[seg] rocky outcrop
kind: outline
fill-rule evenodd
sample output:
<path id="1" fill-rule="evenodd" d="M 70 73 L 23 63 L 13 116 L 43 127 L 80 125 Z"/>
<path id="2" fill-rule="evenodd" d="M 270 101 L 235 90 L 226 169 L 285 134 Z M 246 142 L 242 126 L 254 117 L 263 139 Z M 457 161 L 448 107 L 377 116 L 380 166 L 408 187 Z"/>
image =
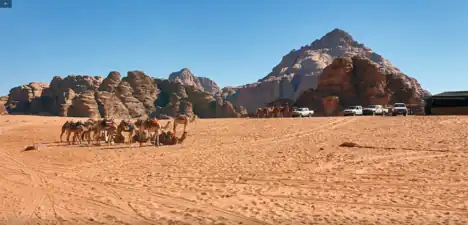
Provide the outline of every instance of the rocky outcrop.
<path id="1" fill-rule="evenodd" d="M 319 112 L 324 112 L 322 101 L 325 97 L 334 96 L 338 97 L 341 108 L 351 105 L 368 105 L 373 104 L 388 105 L 394 102 L 402 102 L 410 104 L 422 104 L 422 100 L 425 92 L 417 81 L 398 71 L 382 69 L 380 65 L 367 58 L 357 56 L 350 58 L 346 57 L 342 58 L 336 58 L 331 65 L 326 67 L 320 76 L 317 88 L 306 91 L 298 98 L 295 104 L 298 106 L 309 107 Z"/>
<path id="2" fill-rule="evenodd" d="M 49 85 L 45 83 L 32 82 L 26 85 L 22 85 L 11 89 L 9 94 L 7 103 L 6 104 L 6 108 L 8 112 L 14 114 L 18 113 L 27 112 L 34 113 L 42 110 L 40 102 L 40 98 L 43 91 L 49 87 Z"/>
<path id="3" fill-rule="evenodd" d="M 97 103 L 100 116 L 104 117 L 105 118 L 114 117 L 116 118 L 129 119 L 133 117 L 130 114 L 129 110 L 122 102 L 117 95 L 116 95 L 112 92 L 104 91 L 100 91 L 95 93 L 95 98 Z M 136 117 L 140 117 L 143 115 L 136 114 Z"/>
<path id="4" fill-rule="evenodd" d="M 5 106 L 7 104 L 8 100 L 8 96 L 0 96 L 0 115 L 4 115 L 9 113 L 8 112 Z"/>
<path id="5" fill-rule="evenodd" d="M 186 85 L 176 82 L 151 78 L 142 71 L 129 71 L 126 77 L 121 78 L 119 72 L 112 71 L 104 80 L 100 77 L 80 76 L 54 77 L 50 84 L 34 83 L 17 87 L 11 90 L 7 105 L 11 113 L 51 115 L 74 117 L 89 117 L 94 118 L 105 117 L 124 118 L 124 119 L 150 116 L 161 116 L 166 115 L 173 116 L 183 113 L 195 113 L 200 117 L 235 117 L 242 116 L 245 110 L 238 106 L 239 113 L 229 101 L 218 103 L 211 93 L 206 92 L 194 86 Z"/>
<path id="6" fill-rule="evenodd" d="M 276 66 L 272 70 L 269 74 L 255 83 L 233 88 L 223 89 L 222 95 L 236 105 L 242 105 L 246 107 L 250 113 L 254 112 L 256 108 L 265 106 L 268 103 L 278 99 L 286 99 L 297 100 L 300 95 L 305 91 L 316 88 L 319 82 L 318 78 L 327 67 L 337 58 L 351 58 L 356 56 L 373 62 L 378 70 L 389 71 L 385 74 L 397 74 L 401 73 L 399 69 L 394 66 L 390 62 L 380 55 L 372 51 L 373 50 L 356 41 L 345 31 L 339 29 L 335 29 L 318 40 L 316 40 L 309 45 L 303 46 L 297 50 L 294 49 L 282 58 L 281 62 Z"/>
<path id="7" fill-rule="evenodd" d="M 203 91 L 210 93 L 214 95 L 220 92 L 221 90 L 217 83 L 210 79 L 205 77 L 198 77 L 193 74 L 189 69 L 185 68 L 181 70 L 180 71 L 171 73 L 168 78 L 170 81 L 174 81 L 185 85 L 193 86 Z"/>
<path id="8" fill-rule="evenodd" d="M 133 90 L 132 95 L 144 105 L 146 114 L 149 114 L 155 111 L 155 107 L 154 103 L 156 99 L 159 92 L 158 88 L 154 84 L 153 78 L 149 77 L 142 71 L 130 71 L 127 73 L 127 77 L 123 78 L 123 80 L 128 82 Z"/>
<path id="9" fill-rule="evenodd" d="M 121 75 L 119 72 L 115 71 L 111 71 L 108 75 L 102 82 L 98 89 L 99 91 L 103 91 L 110 92 L 110 93 L 115 92 L 121 81 Z"/>
<path id="10" fill-rule="evenodd" d="M 68 108 L 67 115 L 67 116 L 72 117 L 81 117 L 100 118 L 100 115 L 98 109 L 98 105 L 95 98 L 95 92 L 91 91 L 85 91 L 83 92 L 78 94 L 72 99 L 71 104 Z"/>
<path id="11" fill-rule="evenodd" d="M 196 113 L 199 117 L 206 118 L 213 118 L 236 117 L 243 115 L 244 112 L 241 107 L 239 112 L 235 109 L 229 101 L 220 102 L 209 93 L 201 90 L 193 86 L 182 85 L 181 83 L 164 80 L 156 79 L 155 82 L 161 92 L 156 103 L 157 109 L 154 116 L 160 116 L 165 115 L 174 116 L 181 113 L 189 113 L 192 111 Z"/>

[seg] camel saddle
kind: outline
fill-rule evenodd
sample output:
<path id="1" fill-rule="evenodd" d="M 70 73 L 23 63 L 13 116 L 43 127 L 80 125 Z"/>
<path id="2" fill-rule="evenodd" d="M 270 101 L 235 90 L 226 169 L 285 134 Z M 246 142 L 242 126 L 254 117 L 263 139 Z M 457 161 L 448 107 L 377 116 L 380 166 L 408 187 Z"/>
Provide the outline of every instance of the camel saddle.
<path id="1" fill-rule="evenodd" d="M 158 125 L 158 120 L 155 118 L 151 119 L 148 119 L 147 122 L 148 125 L 153 126 Z"/>
<path id="2" fill-rule="evenodd" d="M 70 128 L 73 129 L 75 129 L 84 124 L 80 121 L 77 122 L 73 123 L 73 121 L 70 125 Z"/>
<path id="3" fill-rule="evenodd" d="M 106 126 L 104 127 L 109 127 L 113 126 L 114 122 L 111 120 L 105 119 L 102 121 L 102 125 Z"/>
<path id="4" fill-rule="evenodd" d="M 127 128 L 128 126 L 128 131 L 133 131 L 135 127 L 133 123 L 127 123 L 126 121 Z"/>

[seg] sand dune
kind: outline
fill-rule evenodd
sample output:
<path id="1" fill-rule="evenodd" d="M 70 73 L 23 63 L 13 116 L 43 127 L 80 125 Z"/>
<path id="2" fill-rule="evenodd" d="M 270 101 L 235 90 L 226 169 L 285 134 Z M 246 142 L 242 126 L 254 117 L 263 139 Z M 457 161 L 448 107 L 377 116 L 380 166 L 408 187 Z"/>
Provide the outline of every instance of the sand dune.
<path id="1" fill-rule="evenodd" d="M 181 145 L 167 147 L 109 146 L 69 146 L 64 143 L 58 143 L 61 125 L 67 118 L 28 116 L 0 116 L 0 123 L 0 224 L 389 224 L 468 224 L 468 117 L 350 117 L 286 119 L 207 119 L 198 121 L 190 127 L 188 139 Z M 42 142 L 47 147 L 37 151 L 23 152 L 24 146 Z M 338 147 L 342 142 L 354 142 L 360 146 L 355 148 Z"/>

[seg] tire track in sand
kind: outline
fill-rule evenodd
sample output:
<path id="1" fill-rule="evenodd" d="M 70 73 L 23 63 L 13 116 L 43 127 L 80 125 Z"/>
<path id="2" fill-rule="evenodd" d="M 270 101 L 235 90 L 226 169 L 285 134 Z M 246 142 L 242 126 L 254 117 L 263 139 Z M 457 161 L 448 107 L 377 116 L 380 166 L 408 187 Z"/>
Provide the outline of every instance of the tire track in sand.
<path id="1" fill-rule="evenodd" d="M 127 201 L 123 199 L 119 193 L 131 190 L 132 193 L 136 193 L 149 194 L 147 191 L 134 188 L 105 185 L 100 182 L 88 182 L 71 178 L 55 177 L 54 180 L 61 179 L 67 180 L 68 183 L 92 184 L 95 186 L 94 190 L 108 190 L 108 192 L 98 192 L 105 197 L 113 199 L 114 201 L 122 203 L 117 206 L 104 203 L 97 200 L 77 195 L 91 204 L 106 208 L 107 211 L 111 213 L 123 216 L 126 220 L 133 221 L 140 221 L 152 224 L 150 219 L 143 216 Z M 225 218 L 231 221 L 235 221 L 239 223 L 257 225 L 269 224 L 259 220 L 251 218 L 226 210 L 214 206 L 206 205 L 201 205 L 184 198 L 176 197 L 161 193 L 151 192 L 150 195 L 157 199 L 158 202 L 176 207 L 192 208 L 208 212 L 212 212 L 211 215 Z M 31 217 L 47 195 L 44 193 L 37 195 L 32 203 L 28 205 L 27 209 L 22 212 L 16 224 L 27 224 Z M 19 165 L 23 166 L 23 170 L 26 170 L 33 174 L 33 170 L 22 163 L 10 157 L 6 157 L 16 161 Z M 57 195 L 60 191 L 53 191 L 51 195 Z M 34 174 L 35 178 L 40 177 L 38 174 Z M 42 174 L 45 176 L 50 176 L 47 174 Z M 47 188 L 55 188 L 50 186 Z M 63 192 L 63 194 L 71 194 L 67 193 Z M 34 181 L 38 184 L 37 180 Z"/>
<path id="2" fill-rule="evenodd" d="M 248 142 L 240 143 L 242 144 L 247 144 L 252 146 L 261 145 L 277 140 L 280 141 L 284 141 L 291 140 L 295 138 L 301 138 L 315 134 L 329 129 L 335 129 L 336 127 L 344 125 L 353 121 L 357 119 L 354 117 L 340 117 L 338 118 L 334 118 L 330 121 L 326 123 L 318 125 L 319 126 L 311 127 L 311 132 L 303 131 L 293 132 L 293 133 L 279 137 L 273 137 L 262 139 L 258 141 L 257 140 L 253 140 Z M 235 143 L 231 145 L 238 145 L 239 143 Z"/>
<path id="3" fill-rule="evenodd" d="M 289 199 L 305 201 L 312 201 L 317 203 L 330 204 L 335 204 L 350 205 L 364 207 L 387 208 L 399 209 L 416 210 L 431 211 L 450 212 L 456 214 L 464 215 L 468 215 L 468 210 L 454 209 L 450 209 L 438 207 L 422 207 L 413 205 L 393 204 L 387 204 L 371 203 L 359 202 L 337 201 L 323 199 L 317 198 L 304 197 L 280 195 L 274 195 L 257 193 L 257 195 L 265 197 L 281 199 Z"/>
<path id="4" fill-rule="evenodd" d="M 30 177 L 32 186 L 35 190 L 31 192 L 33 197 L 32 201 L 28 203 L 26 207 L 16 219 L 12 224 L 19 224 L 23 225 L 28 223 L 34 213 L 37 209 L 39 205 L 41 205 L 44 200 L 46 195 L 40 188 L 42 182 L 40 176 L 20 161 L 13 158 L 9 156 L 2 152 L 0 152 L 0 156 L 10 160 L 17 163 L 18 166 L 14 166 L 9 168 L 16 171 L 21 171 L 26 174 Z M 18 173 L 22 175 L 24 174 Z"/>

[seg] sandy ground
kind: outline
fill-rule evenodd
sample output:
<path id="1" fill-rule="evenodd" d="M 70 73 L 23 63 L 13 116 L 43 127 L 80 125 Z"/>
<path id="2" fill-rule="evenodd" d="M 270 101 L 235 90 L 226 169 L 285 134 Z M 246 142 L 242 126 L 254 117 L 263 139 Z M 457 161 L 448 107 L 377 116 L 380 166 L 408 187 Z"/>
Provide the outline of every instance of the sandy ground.
<path id="1" fill-rule="evenodd" d="M 213 119 L 199 120 L 189 128 L 189 137 L 182 145 L 166 147 L 93 146 L 70 146 L 58 142 L 61 125 L 67 118 L 26 116 L 0 116 L 0 224 L 273 224 L 468 224 L 468 117 L 359 117 L 259 119 Z M 33 143 L 44 143 L 47 147 L 38 151 L 23 152 L 24 147 Z M 347 140 L 359 144 L 360 148 L 344 148 L 338 146 Z"/>

